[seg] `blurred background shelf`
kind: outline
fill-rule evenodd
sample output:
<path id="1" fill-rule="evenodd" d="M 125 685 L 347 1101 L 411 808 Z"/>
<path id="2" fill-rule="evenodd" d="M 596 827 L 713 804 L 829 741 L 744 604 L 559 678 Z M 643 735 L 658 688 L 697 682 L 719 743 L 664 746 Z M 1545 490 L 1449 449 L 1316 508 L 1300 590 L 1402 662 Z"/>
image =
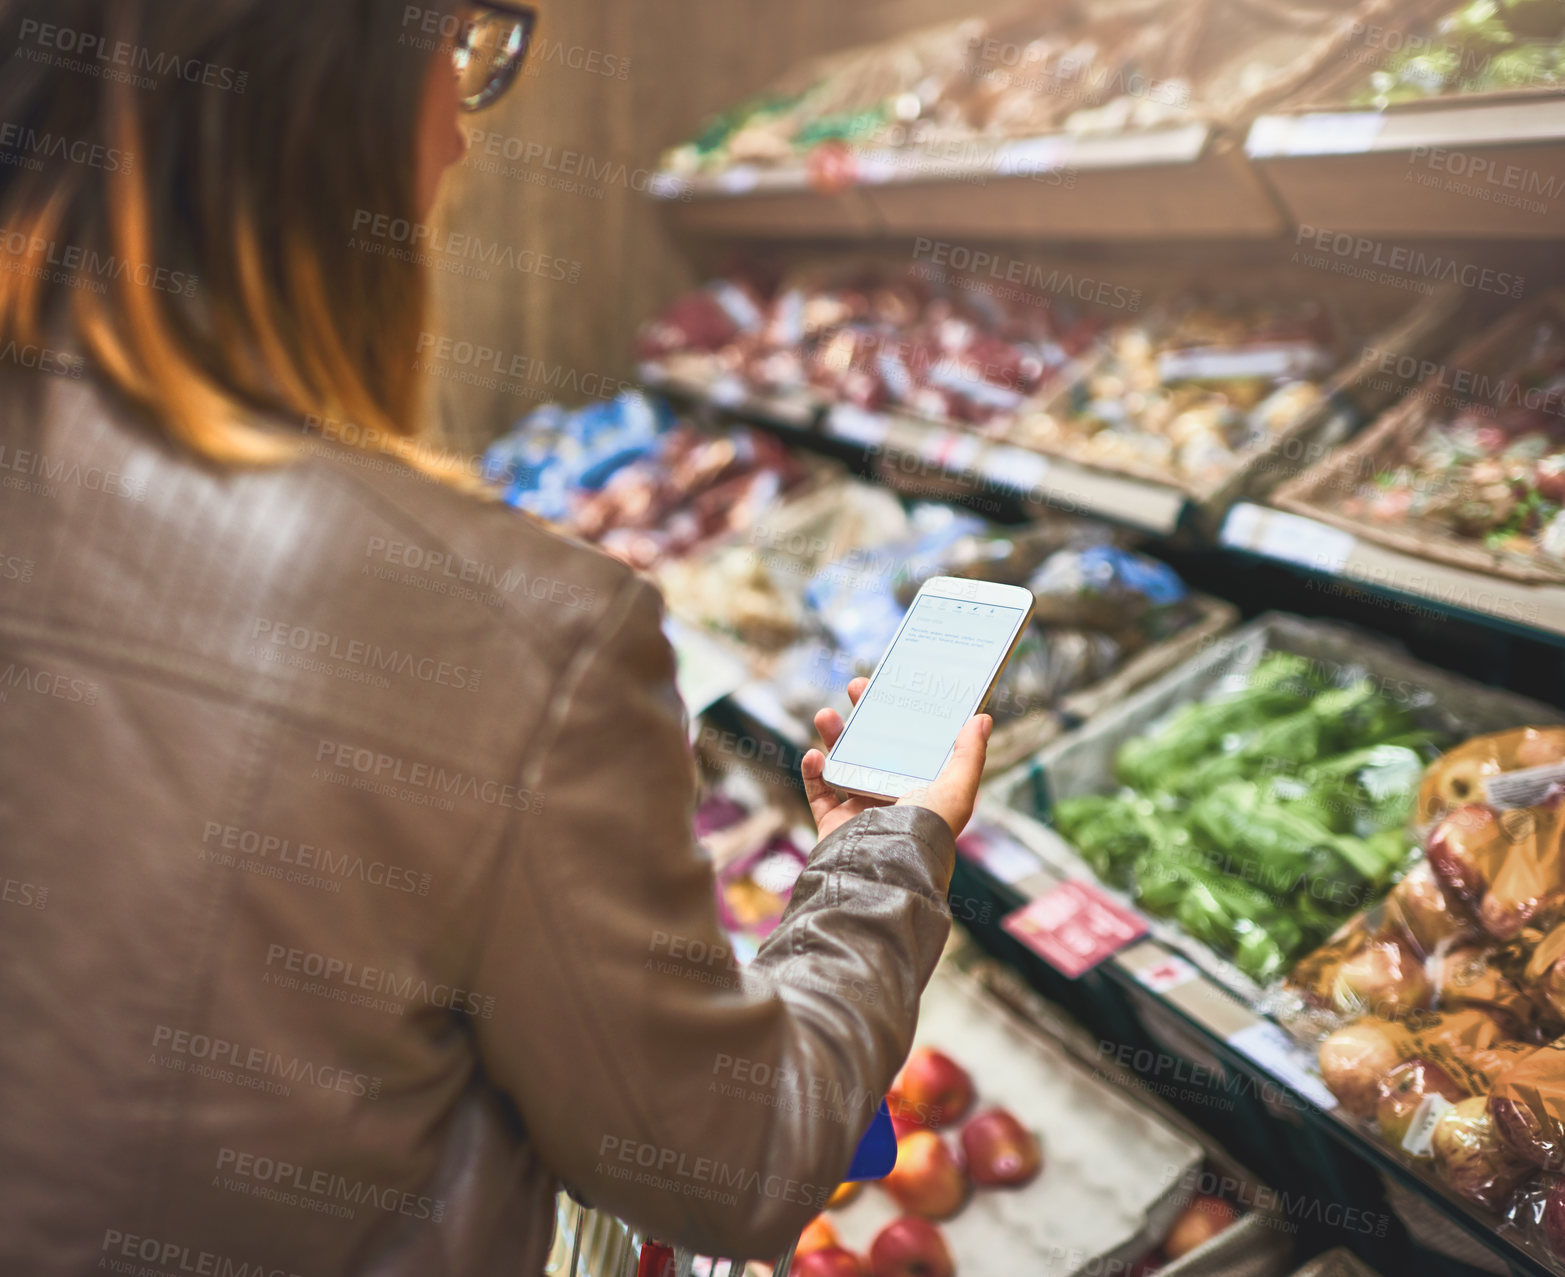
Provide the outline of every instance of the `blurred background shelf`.
<path id="1" fill-rule="evenodd" d="M 1263 115 L 1249 126 L 1245 153 L 1275 191 L 1293 225 L 1355 234 L 1540 239 L 1558 237 L 1565 229 L 1565 97 L 1487 97 L 1481 100 L 1447 99 L 1377 110 L 1308 111 Z"/>
<path id="2" fill-rule="evenodd" d="M 1307 517 L 1242 501 L 1229 512 L 1220 536 L 1221 546 L 1327 578 L 1343 592 L 1382 596 L 1400 601 L 1408 610 L 1421 609 L 1434 614 L 1456 614 L 1512 633 L 1558 645 L 1565 645 L 1565 586 L 1522 582 L 1440 563 L 1355 537 L 1351 533 Z"/>
<path id="3" fill-rule="evenodd" d="M 805 166 L 739 167 L 713 177 L 685 179 L 662 173 L 651 188 L 684 230 L 725 236 L 798 238 L 812 236 L 860 238 L 902 234 L 963 236 L 976 238 L 1115 239 L 1277 235 L 1286 228 L 1280 209 L 1237 145 L 1205 123 L 1189 123 L 1170 127 L 1084 135 L 1059 134 L 988 144 L 979 158 L 950 159 L 913 150 L 867 152 L 851 158 L 830 189 L 814 184 Z"/>

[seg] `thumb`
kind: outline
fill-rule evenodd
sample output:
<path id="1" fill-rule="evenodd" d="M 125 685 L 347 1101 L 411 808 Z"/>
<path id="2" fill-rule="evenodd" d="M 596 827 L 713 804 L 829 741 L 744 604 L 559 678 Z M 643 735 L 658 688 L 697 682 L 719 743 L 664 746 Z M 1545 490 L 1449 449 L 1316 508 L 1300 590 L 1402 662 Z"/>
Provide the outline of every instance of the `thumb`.
<path id="1" fill-rule="evenodd" d="M 944 818 L 955 834 L 960 834 L 971 816 L 985 763 L 987 742 L 994 721 L 991 716 L 984 714 L 969 719 L 959 734 L 950 756 L 936 779 L 919 796 L 908 795 L 909 799 L 935 811 Z"/>
<path id="2" fill-rule="evenodd" d="M 980 714 L 969 719 L 960 732 L 951 754 L 936 781 L 936 785 L 947 786 L 975 798 L 986 760 L 987 742 L 993 726 L 993 718 L 987 714 Z"/>

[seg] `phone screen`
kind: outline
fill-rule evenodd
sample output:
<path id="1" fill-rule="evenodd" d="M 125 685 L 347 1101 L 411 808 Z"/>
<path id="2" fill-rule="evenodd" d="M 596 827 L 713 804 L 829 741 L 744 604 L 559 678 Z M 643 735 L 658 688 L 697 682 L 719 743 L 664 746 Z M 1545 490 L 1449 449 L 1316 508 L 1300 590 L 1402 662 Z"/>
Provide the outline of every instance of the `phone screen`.
<path id="1" fill-rule="evenodd" d="M 972 713 L 1009 647 L 1025 609 L 929 594 L 919 594 L 896 640 L 882 661 L 831 756 L 841 763 L 928 780 L 937 776 L 965 719 Z"/>

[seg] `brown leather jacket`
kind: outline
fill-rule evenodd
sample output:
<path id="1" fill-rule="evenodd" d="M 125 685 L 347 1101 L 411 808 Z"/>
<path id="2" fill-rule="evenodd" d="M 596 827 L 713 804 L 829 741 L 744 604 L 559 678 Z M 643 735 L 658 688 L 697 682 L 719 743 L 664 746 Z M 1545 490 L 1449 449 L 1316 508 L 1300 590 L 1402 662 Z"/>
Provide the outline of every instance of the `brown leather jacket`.
<path id="1" fill-rule="evenodd" d="M 918 999 L 947 934 L 953 838 L 937 815 L 906 806 L 867 813 L 819 843 L 782 924 L 749 968 L 735 968 L 717 927 L 710 870 L 690 837 L 695 777 L 655 589 L 604 555 L 365 454 L 326 446 L 281 469 L 228 474 L 178 458 L 83 382 L 41 376 L 47 401 L 31 404 L 0 382 L 0 971 L 0 1273 L 410 1275 L 538 1273 L 549 1245 L 557 1180 L 659 1236 L 727 1255 L 774 1255 L 834 1186 L 911 1040 Z"/>

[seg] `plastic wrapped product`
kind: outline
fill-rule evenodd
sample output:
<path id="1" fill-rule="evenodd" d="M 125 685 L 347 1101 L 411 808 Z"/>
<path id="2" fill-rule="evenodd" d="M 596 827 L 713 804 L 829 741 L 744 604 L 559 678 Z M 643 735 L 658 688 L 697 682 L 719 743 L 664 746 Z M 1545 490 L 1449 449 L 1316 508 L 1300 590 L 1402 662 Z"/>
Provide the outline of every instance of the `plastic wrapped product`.
<path id="1" fill-rule="evenodd" d="M 1467 1077 L 1467 1062 L 1494 1048 L 1503 1040 L 1500 1026 L 1486 1013 L 1471 1009 L 1442 1014 L 1423 1014 L 1404 1023 L 1368 1018 L 1356 1021 L 1328 1036 L 1321 1044 L 1318 1063 L 1324 1082 L 1348 1114 L 1366 1119 L 1374 1116 L 1381 1096 L 1380 1082 L 1399 1065 L 1416 1058 L 1431 1058 L 1443 1067 L 1462 1062 L 1454 1071 Z"/>
<path id="2" fill-rule="evenodd" d="M 1525 972 L 1525 981 L 1536 997 L 1546 1004 L 1555 1015 L 1565 1021 L 1565 923 L 1561 923 L 1548 932 L 1534 948 L 1529 958 Z"/>
<path id="3" fill-rule="evenodd" d="M 1565 909 L 1565 865 L 1562 860 L 1565 825 L 1558 808 L 1526 807 L 1503 810 L 1480 804 L 1468 804 L 1448 812 L 1431 830 L 1426 841 L 1426 854 L 1446 893 L 1472 910 L 1484 931 L 1498 940 L 1513 940 L 1527 926 L 1546 927 Z"/>
<path id="4" fill-rule="evenodd" d="M 1515 1152 L 1535 1165 L 1554 1171 L 1565 1169 L 1565 1038 L 1560 1038 L 1538 1049 L 1506 1074 L 1495 1087 L 1490 1097 L 1490 1112 L 1502 1137 Z"/>
<path id="5" fill-rule="evenodd" d="M 1441 1178 L 1459 1194 L 1488 1208 L 1500 1209 L 1518 1186 L 1537 1172 L 1531 1163 L 1518 1157 L 1501 1138 L 1489 1113 L 1487 1098 L 1473 1095 L 1460 1100 L 1444 1111 L 1435 1122 L 1430 1139 L 1431 1152 Z"/>
<path id="6" fill-rule="evenodd" d="M 1452 810 L 1472 803 L 1498 807 L 1528 807 L 1544 802 L 1552 776 L 1535 770 L 1565 762 L 1565 727 L 1524 727 L 1475 737 L 1448 751 L 1427 770 L 1420 789 L 1415 820 L 1423 830 Z M 1516 772 L 1528 772 L 1532 775 L 1495 779 Z"/>
<path id="7" fill-rule="evenodd" d="M 1389 893 L 1377 920 L 1385 927 L 1393 930 L 1412 944 L 1419 953 L 1431 954 L 1443 943 L 1474 933 L 1471 920 L 1454 908 L 1443 892 L 1431 866 L 1426 861 L 1412 868 Z"/>
<path id="8" fill-rule="evenodd" d="M 1348 1018 L 1370 1016 L 1392 1020 L 1430 1005 L 1434 988 L 1427 971 L 1425 955 L 1397 934 L 1380 935 L 1353 921 L 1332 940 L 1301 961 L 1290 976 L 1290 982 L 1312 1005 Z"/>
<path id="9" fill-rule="evenodd" d="M 1554 1175 L 1540 1175 L 1534 1180 L 1523 1185 L 1514 1195 L 1506 1211 L 1506 1218 L 1533 1245 L 1565 1260 L 1565 1179 Z"/>

